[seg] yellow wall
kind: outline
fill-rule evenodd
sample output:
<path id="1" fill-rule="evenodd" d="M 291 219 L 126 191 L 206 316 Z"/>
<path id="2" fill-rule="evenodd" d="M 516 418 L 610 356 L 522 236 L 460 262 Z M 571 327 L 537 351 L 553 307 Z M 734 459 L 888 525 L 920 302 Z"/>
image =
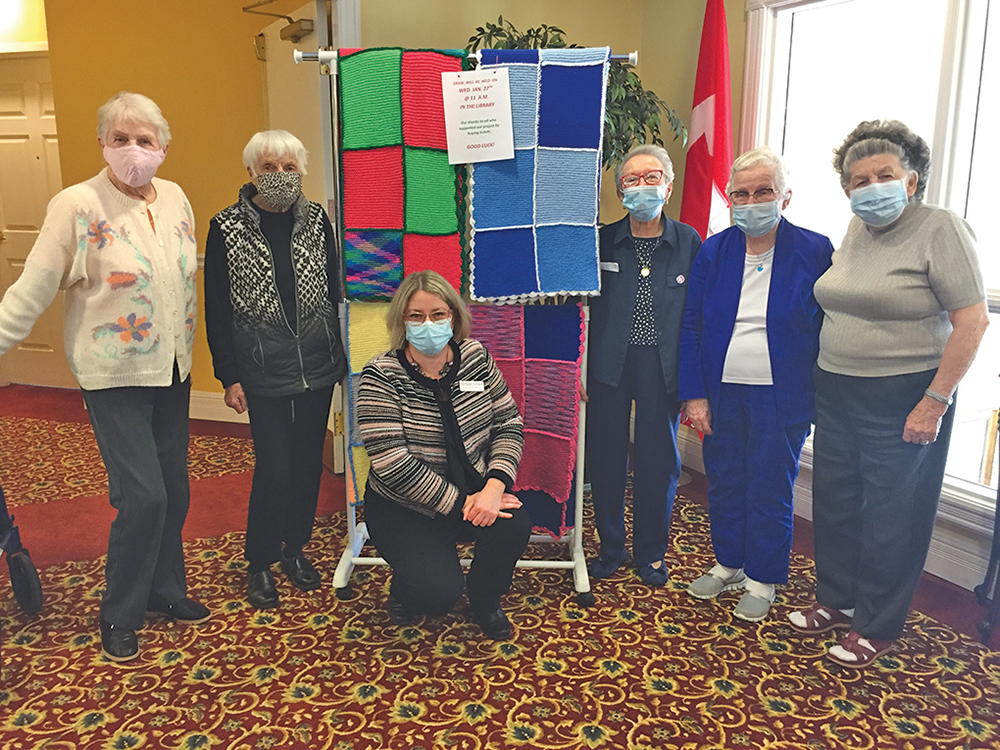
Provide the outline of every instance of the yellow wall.
<path id="1" fill-rule="evenodd" d="M 245 175 L 241 162 L 242 149 L 250 135 L 265 126 L 262 68 L 254 54 L 253 37 L 273 19 L 240 12 L 247 0 L 175 0 L 147 3 L 124 0 L 44 0 L 58 124 L 63 182 L 66 186 L 91 177 L 104 165 L 96 141 L 96 108 L 120 89 L 140 91 L 156 100 L 171 125 L 174 140 L 159 176 L 178 182 L 185 189 L 196 214 L 199 242 L 203 245 L 210 217 L 233 201 Z M 545 22 L 564 28 L 570 41 L 583 45 L 610 45 L 615 52 L 640 51 L 638 71 L 646 87 L 658 92 L 688 123 L 705 3 L 687 0 L 362 0 L 362 39 L 364 46 L 463 47 L 476 27 L 502 14 L 522 29 Z M 742 0 L 726 0 L 730 42 L 735 139 L 739 119 L 745 28 Z M 193 382 L 196 390 L 221 391 L 213 373 L 202 324 L 196 343 Z M 677 218 L 684 159 L 679 143 L 667 142 L 678 175 L 668 213 Z M 623 214 L 606 178 L 603 220 L 610 222 Z M 279 0 L 265 9 L 275 13 L 290 13 L 305 0 Z M 22 0 L 27 6 L 36 7 L 41 0 Z"/>
<path id="2" fill-rule="evenodd" d="M 203 247 L 210 217 L 233 202 L 247 175 L 242 165 L 242 151 L 249 137 L 265 126 L 262 64 L 256 58 L 252 39 L 274 18 L 240 12 L 247 0 L 175 0 L 140 3 L 130 0 L 45 0 L 63 184 L 68 186 L 95 175 L 104 164 L 96 139 L 96 109 L 119 90 L 133 90 L 151 97 L 160 106 L 171 127 L 172 140 L 167 158 L 157 175 L 181 184 L 194 208 L 199 245 Z M 202 319 L 195 347 L 193 388 L 205 391 L 222 391 L 213 374 Z M 301 5 L 303 0 L 275 3 L 266 9 L 281 14 Z"/>
<path id="3" fill-rule="evenodd" d="M 43 43 L 47 41 L 44 6 L 44 0 L 4 0 L 0 5 L 0 51 L 4 51 L 4 46 L 14 44 L 28 44 Z"/>
<path id="4" fill-rule="evenodd" d="M 654 91 L 676 110 L 686 125 L 690 122 L 696 68 L 705 9 L 703 0 L 478 0 L 362 0 L 362 41 L 365 46 L 464 47 L 475 28 L 489 21 L 495 23 L 501 14 L 521 31 L 545 23 L 563 28 L 568 42 L 586 46 L 610 46 L 615 53 L 639 52 L 637 71 L 645 87 Z M 738 141 L 745 40 L 745 0 L 725 0 L 730 50 L 734 149 Z M 667 136 L 666 146 L 674 163 L 676 175 L 674 192 L 667 213 L 677 219 L 683 182 L 685 151 Z M 601 221 L 613 221 L 625 214 L 614 194 L 612 180 L 604 177 Z"/>

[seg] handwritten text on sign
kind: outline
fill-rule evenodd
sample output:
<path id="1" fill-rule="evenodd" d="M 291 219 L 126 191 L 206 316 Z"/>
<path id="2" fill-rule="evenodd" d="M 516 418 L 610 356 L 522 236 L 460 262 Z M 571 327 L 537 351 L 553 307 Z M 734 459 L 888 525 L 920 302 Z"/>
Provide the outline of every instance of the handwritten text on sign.
<path id="1" fill-rule="evenodd" d="M 514 158 L 513 131 L 508 70 L 504 68 L 460 72 L 442 72 L 444 110 L 450 164 L 504 160 Z"/>

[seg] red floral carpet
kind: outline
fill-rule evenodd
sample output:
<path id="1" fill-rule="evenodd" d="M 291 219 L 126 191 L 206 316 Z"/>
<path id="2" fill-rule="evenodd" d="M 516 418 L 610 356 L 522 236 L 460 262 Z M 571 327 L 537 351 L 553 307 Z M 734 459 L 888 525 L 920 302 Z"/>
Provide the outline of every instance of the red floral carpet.
<path id="1" fill-rule="evenodd" d="M 768 749 L 823 748 L 937 750 L 948 748 L 1000 748 L 1000 655 L 915 612 L 895 650 L 862 673 L 837 667 L 821 656 L 832 639 L 798 637 L 782 621 L 789 610 L 809 603 L 813 586 L 812 563 L 794 555 L 791 584 L 780 589 L 772 620 L 758 625 L 736 624 L 729 615 L 737 594 L 704 603 L 688 596 L 683 588 L 711 562 L 706 513 L 696 504 L 680 498 L 675 512 L 668 587 L 652 591 L 626 570 L 594 585 L 597 606 L 580 609 L 565 572 L 519 570 L 505 606 L 516 628 L 513 639 L 502 644 L 484 640 L 459 608 L 446 618 L 393 627 L 383 610 L 389 570 L 363 567 L 354 573 L 354 599 L 339 602 L 329 584 L 306 595 L 280 579 L 281 608 L 258 613 L 243 602 L 242 532 L 187 542 L 189 586 L 216 614 L 204 626 L 184 627 L 152 617 L 140 634 L 141 658 L 121 666 L 104 661 L 97 642 L 97 609 L 102 583 L 102 559 L 56 565 L 41 571 L 46 600 L 42 615 L 28 622 L 9 596 L 5 570 L 0 576 L 3 665 L 0 675 L 0 746 L 6 748 L 193 748 L 428 749 L 483 750 L 490 748 Z M 322 518 L 309 552 L 330 579 L 346 534 L 344 515 Z"/>
<path id="2" fill-rule="evenodd" d="M 4 489 L 10 508 L 38 503 L 97 495 L 107 492 L 107 477 L 90 424 L 8 416 L 0 416 L 0 474 L 0 484 Z M 190 439 L 188 466 L 190 479 L 194 480 L 252 471 L 254 465 L 252 441 L 248 439 L 207 435 L 192 435 Z"/>

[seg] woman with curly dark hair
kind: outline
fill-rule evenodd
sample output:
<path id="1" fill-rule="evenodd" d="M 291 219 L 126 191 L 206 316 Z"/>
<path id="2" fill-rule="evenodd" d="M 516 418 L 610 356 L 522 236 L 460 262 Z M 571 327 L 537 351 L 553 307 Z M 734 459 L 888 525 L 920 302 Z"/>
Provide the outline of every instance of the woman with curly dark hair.
<path id="1" fill-rule="evenodd" d="M 955 389 L 973 360 L 988 323 L 985 291 L 970 227 L 954 212 L 922 203 L 930 166 L 928 144 L 900 121 L 863 121 L 835 152 L 834 164 L 855 215 L 828 271 L 816 282 L 814 294 L 824 312 L 815 380 L 816 392 L 813 494 L 813 514 L 817 584 L 815 604 L 788 617 L 795 630 L 812 636 L 843 625 L 849 634 L 828 650 L 828 658 L 845 667 L 862 668 L 890 649 L 900 635 L 927 555 L 943 479 L 954 415 Z"/>

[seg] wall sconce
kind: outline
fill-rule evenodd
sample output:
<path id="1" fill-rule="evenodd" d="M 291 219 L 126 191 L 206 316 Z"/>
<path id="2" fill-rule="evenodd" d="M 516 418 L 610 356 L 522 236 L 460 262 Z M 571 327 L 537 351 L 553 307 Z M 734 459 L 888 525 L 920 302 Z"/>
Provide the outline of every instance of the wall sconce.
<path id="1" fill-rule="evenodd" d="M 311 19 L 303 19 L 295 20 L 288 16 L 256 10 L 256 8 L 275 2 L 275 0 L 260 0 L 247 6 L 242 7 L 242 12 L 281 18 L 287 20 L 289 24 L 280 30 L 279 34 L 281 39 L 296 43 L 315 30 L 315 22 Z M 258 50 L 258 57 L 260 60 L 260 54 Z"/>

